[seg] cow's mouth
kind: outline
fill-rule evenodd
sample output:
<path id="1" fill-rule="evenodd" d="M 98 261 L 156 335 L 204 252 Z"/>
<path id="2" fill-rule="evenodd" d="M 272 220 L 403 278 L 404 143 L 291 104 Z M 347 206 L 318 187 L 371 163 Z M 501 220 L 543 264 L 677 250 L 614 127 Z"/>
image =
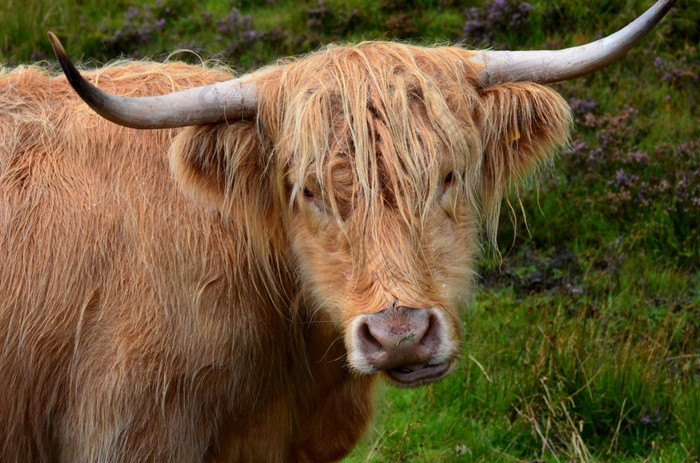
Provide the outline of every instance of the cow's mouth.
<path id="1" fill-rule="evenodd" d="M 414 365 L 410 365 L 392 368 L 384 371 L 388 377 L 395 383 L 400 386 L 415 386 L 438 381 L 447 375 L 451 366 L 451 361 L 439 364 L 431 365 L 432 364 Z"/>

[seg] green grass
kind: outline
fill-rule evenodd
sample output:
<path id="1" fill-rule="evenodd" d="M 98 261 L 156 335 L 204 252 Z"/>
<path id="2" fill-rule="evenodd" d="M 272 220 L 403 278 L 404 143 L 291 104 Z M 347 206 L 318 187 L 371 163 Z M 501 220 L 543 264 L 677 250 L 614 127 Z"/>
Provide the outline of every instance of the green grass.
<path id="1" fill-rule="evenodd" d="M 490 252 L 479 267 L 483 277 L 464 316 L 465 341 L 460 366 L 449 379 L 428 387 L 407 390 L 381 386 L 376 420 L 368 434 L 346 461 L 476 462 L 575 461 L 636 462 L 692 462 L 700 460 L 700 212 L 700 124 L 698 118 L 700 58 L 700 10 L 694 0 L 678 0 L 673 12 L 640 45 L 618 63 L 593 75 L 553 86 L 577 109 L 571 148 L 519 192 L 528 223 L 519 214 L 511 220 L 505 206 L 499 234 L 500 253 Z M 464 41 L 468 44 L 519 49 L 574 46 L 618 29 L 650 5 L 650 0 L 536 1 L 527 21 L 511 27 L 505 21 L 469 37 L 462 36 L 469 6 L 482 13 L 493 6 L 484 1 L 429 0 L 275 1 L 175 0 L 80 1 L 9 0 L 0 18 L 0 63 L 16 64 L 52 56 L 45 31 L 57 32 L 71 56 L 103 63 L 123 55 L 160 58 L 181 45 L 205 56 L 215 55 L 242 71 L 287 55 L 304 53 L 329 42 L 397 38 L 418 43 Z M 233 3 L 240 8 L 240 15 L 228 20 Z M 578 110 L 574 98 L 594 105 Z M 253 41 L 245 38 L 251 30 L 258 33 Z M 139 9 L 128 19 L 130 5 Z M 166 19 L 159 30 L 155 21 Z"/>
<path id="2" fill-rule="evenodd" d="M 523 294 L 512 288 L 480 288 L 465 320 L 466 342 L 464 356 L 457 372 L 446 381 L 430 387 L 407 391 L 386 390 L 382 393 L 385 404 L 369 437 L 350 457 L 350 461 L 524 461 L 536 459 L 551 461 L 640 461 L 647 457 L 661 461 L 692 461 L 697 452 L 698 384 L 692 356 L 679 354 L 696 347 L 697 312 L 698 298 L 685 302 L 685 309 L 672 302 L 694 285 L 684 273 L 664 268 L 653 269 L 634 258 L 622 264 L 619 278 L 611 282 L 606 272 L 584 271 L 581 280 L 588 288 L 583 294 L 551 293 Z"/>

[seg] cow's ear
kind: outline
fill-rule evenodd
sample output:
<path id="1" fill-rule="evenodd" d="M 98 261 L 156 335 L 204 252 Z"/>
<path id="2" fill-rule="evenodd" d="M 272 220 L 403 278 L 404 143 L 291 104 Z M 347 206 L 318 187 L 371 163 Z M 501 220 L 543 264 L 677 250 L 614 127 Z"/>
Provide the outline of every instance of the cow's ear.
<path id="1" fill-rule="evenodd" d="M 481 171 L 482 191 L 482 204 L 486 229 L 490 238 L 494 240 L 502 198 L 510 185 L 519 182 L 533 172 L 536 168 L 549 160 L 567 142 L 572 124 L 571 109 L 561 96 L 549 88 L 536 84 L 525 82 L 497 85 L 483 90 L 479 123 L 481 132 L 483 155 Z"/>
<path id="2" fill-rule="evenodd" d="M 232 199 L 243 193 L 243 197 L 247 197 L 250 191 L 260 191 L 264 167 L 260 157 L 261 149 L 260 138 L 253 122 L 242 121 L 229 124 L 220 124 L 189 127 L 183 130 L 175 139 L 170 151 L 170 162 L 173 173 L 181 188 L 201 202 L 224 212 L 230 209 Z"/>

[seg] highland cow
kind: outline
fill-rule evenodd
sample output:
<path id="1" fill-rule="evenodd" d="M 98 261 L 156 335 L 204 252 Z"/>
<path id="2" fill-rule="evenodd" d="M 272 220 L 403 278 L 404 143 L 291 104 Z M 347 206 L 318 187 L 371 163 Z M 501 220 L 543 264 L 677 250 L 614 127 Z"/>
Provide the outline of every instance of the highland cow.
<path id="1" fill-rule="evenodd" d="M 362 435 L 372 415 L 371 389 L 379 372 L 397 386 L 417 386 L 448 376 L 460 351 L 460 309 L 467 300 L 482 232 L 493 241 L 501 199 L 508 186 L 547 160 L 566 142 L 572 122 L 569 107 L 559 95 L 542 84 L 589 73 L 617 59 L 659 21 L 673 2 L 661 1 L 631 25 L 605 40 L 568 50 L 524 52 L 469 51 L 456 47 L 423 47 L 377 42 L 327 49 L 231 80 L 229 72 L 179 64 L 121 63 L 80 76 L 53 35 L 51 40 L 68 77 L 52 77 L 35 66 L 0 72 L 0 433 L 0 461 L 328 461 L 342 458 Z"/>

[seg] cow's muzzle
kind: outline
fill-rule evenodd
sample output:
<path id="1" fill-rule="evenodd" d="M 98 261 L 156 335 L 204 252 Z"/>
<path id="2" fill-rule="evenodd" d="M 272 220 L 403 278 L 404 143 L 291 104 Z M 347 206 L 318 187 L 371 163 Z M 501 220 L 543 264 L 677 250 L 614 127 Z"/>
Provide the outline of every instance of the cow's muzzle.
<path id="1" fill-rule="evenodd" d="M 351 357 L 351 361 L 359 370 L 370 371 L 383 370 L 397 385 L 412 386 L 439 380 L 449 373 L 454 356 L 452 342 L 446 334 L 446 327 L 439 309 L 415 309 L 407 307 L 393 307 L 374 314 L 362 314 L 354 325 L 354 353 Z"/>

